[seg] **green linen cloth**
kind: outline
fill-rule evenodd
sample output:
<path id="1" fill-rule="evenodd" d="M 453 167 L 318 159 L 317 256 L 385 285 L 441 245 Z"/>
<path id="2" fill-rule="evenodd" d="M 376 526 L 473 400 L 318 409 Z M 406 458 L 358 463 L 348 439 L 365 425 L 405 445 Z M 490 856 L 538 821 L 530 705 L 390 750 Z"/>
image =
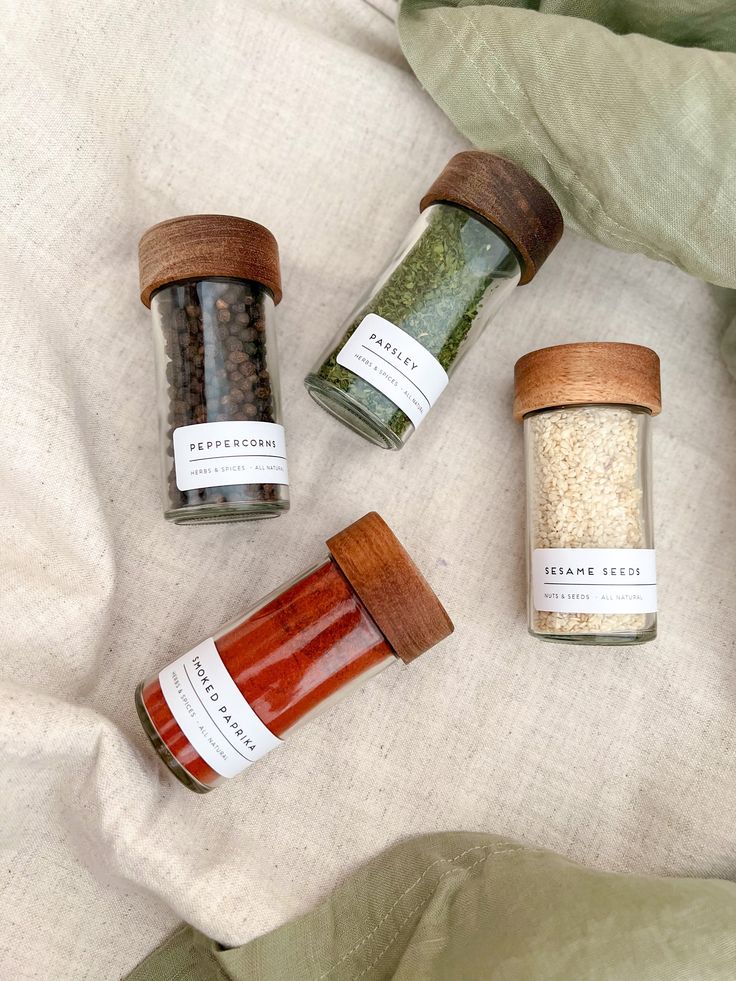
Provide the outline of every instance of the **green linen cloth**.
<path id="1" fill-rule="evenodd" d="M 608 873 L 587 869 L 553 853 L 482 833 L 457 832 L 426 836 L 401 843 L 357 871 L 314 911 L 240 948 L 226 950 L 188 926 L 181 929 L 128 976 L 127 981 L 387 981 L 606 981 L 730 981 L 736 977 L 736 884 L 718 880 L 663 878 Z"/>
<path id="2" fill-rule="evenodd" d="M 520 163 L 551 191 L 571 227 L 611 247 L 666 260 L 711 283 L 736 288 L 736 26 L 736 4 L 731 0 L 537 0 L 402 0 L 397 21 L 403 51 L 421 83 L 467 138 L 480 148 L 493 150 Z"/>

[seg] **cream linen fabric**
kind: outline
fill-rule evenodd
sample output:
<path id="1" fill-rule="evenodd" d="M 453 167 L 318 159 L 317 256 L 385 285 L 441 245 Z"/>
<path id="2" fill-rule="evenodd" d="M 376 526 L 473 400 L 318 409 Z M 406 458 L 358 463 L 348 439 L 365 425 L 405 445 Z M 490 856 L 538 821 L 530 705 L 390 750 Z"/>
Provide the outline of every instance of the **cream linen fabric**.
<path id="1" fill-rule="evenodd" d="M 349 870 L 402 836 L 456 827 L 516 836 L 606 869 L 731 877 L 736 866 L 736 673 L 733 600 L 736 583 L 736 390 L 717 354 L 729 297 L 663 264 L 606 250 L 568 235 L 536 281 L 510 301 L 420 432 L 400 455 L 370 448 L 310 403 L 301 379 L 409 227 L 424 189 L 462 141 L 401 61 L 388 3 L 322 0 L 294 3 L 29 3 L 3 3 L 2 278 L 2 650 L 0 692 L 1 810 L 0 977 L 84 981 L 119 978 L 183 918 L 223 943 L 240 944 L 312 906 Z M 322 554 L 324 538 L 371 508 L 382 512 L 409 546 L 457 622 L 455 637 L 408 669 L 393 669 L 312 724 L 244 776 L 202 799 L 177 784 L 157 761 L 139 726 L 131 700 L 135 684 Z M 662 608 L 660 640 L 642 649 L 600 651 L 540 645 L 524 633 L 522 433 L 510 415 L 512 363 L 534 346 L 583 339 L 616 339 L 651 344 L 662 354 L 665 410 L 656 426 L 657 519 Z M 170 527 L 161 519 L 150 326 L 137 297 L 136 242 L 144 227 L 168 216 L 197 210 L 244 214 L 272 227 L 282 246 L 285 298 L 277 313 L 294 508 L 276 522 L 195 529 Z"/>

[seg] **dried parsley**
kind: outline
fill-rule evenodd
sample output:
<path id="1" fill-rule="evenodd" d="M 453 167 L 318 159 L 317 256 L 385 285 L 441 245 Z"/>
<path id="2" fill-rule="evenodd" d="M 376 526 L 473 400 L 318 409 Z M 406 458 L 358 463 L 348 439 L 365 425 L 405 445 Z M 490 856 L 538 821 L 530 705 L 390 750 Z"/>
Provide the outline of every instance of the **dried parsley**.
<path id="1" fill-rule="evenodd" d="M 513 251 L 497 231 L 464 209 L 449 204 L 435 204 L 425 212 L 425 228 L 388 277 L 350 324 L 338 344 L 329 353 L 315 373 L 307 379 L 307 386 L 320 392 L 319 402 L 325 405 L 325 383 L 344 393 L 379 424 L 392 432 L 400 440 L 411 430 L 412 422 L 389 398 L 350 370 L 337 363 L 337 356 L 367 314 L 374 313 L 395 325 L 415 339 L 434 356 L 449 374 L 468 346 L 468 340 L 482 306 L 494 290 L 504 284 L 514 285 L 519 276 L 519 266 Z"/>
<path id="2" fill-rule="evenodd" d="M 516 286 L 530 283 L 561 237 L 564 223 L 559 209 L 547 189 L 515 162 L 485 151 L 465 150 L 452 157 L 419 202 L 421 217 L 396 260 L 381 277 L 370 296 L 304 383 L 316 402 L 367 439 L 386 448 L 400 449 L 440 396 L 459 361 L 479 335 L 491 315 Z"/>

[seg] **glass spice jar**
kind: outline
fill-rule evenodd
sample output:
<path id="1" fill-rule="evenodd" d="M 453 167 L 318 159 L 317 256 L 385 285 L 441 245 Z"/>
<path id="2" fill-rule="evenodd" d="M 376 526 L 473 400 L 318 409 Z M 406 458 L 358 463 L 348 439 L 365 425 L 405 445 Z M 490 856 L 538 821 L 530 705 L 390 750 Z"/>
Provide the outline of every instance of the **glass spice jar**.
<path id="1" fill-rule="evenodd" d="M 289 483 L 279 395 L 274 308 L 281 298 L 278 246 L 271 232 L 253 221 L 222 215 L 197 215 L 174 218 L 150 228 L 141 238 L 139 249 L 141 300 L 153 313 L 161 440 L 165 518 L 179 524 L 224 522 L 275 516 L 289 508 Z"/>
<path id="2" fill-rule="evenodd" d="M 547 190 L 517 165 L 489 153 L 468 150 L 453 157 L 420 202 L 421 215 L 400 250 L 304 382 L 313 399 L 349 427 L 379 447 L 400 450 L 441 395 L 458 364 L 516 285 L 529 283 L 560 238 L 564 227 L 559 209 Z"/>
<path id="3" fill-rule="evenodd" d="M 398 660 L 409 663 L 449 635 L 454 628 L 445 610 L 392 531 L 374 511 L 327 540 L 328 557 L 276 591 L 138 687 L 135 700 L 142 725 L 161 758 L 181 782 L 194 791 L 205 794 L 224 779 L 235 776 L 272 749 L 310 719 Z"/>
<path id="4" fill-rule="evenodd" d="M 516 363 L 514 417 L 523 420 L 526 462 L 528 563 L 529 575 L 528 605 L 530 633 L 544 640 L 593 645 L 627 645 L 645 642 L 656 637 L 657 619 L 656 573 L 651 493 L 650 421 L 661 409 L 659 356 L 648 348 L 626 343 L 577 343 L 545 348 L 527 354 Z"/>

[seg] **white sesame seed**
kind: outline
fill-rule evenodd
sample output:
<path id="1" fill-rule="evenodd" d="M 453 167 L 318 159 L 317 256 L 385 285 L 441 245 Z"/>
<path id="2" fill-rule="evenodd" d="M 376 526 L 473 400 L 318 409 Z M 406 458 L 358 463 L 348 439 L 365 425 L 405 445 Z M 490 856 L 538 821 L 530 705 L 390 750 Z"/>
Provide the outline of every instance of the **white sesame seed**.
<path id="1" fill-rule="evenodd" d="M 542 412 L 529 418 L 530 461 L 529 512 L 531 548 L 647 548 L 640 469 L 640 415 L 626 408 L 607 405 L 590 405 Z M 646 614 L 578 614 L 536 611 L 532 610 L 532 629 L 541 634 L 609 634 L 634 633 L 646 627 Z"/>

